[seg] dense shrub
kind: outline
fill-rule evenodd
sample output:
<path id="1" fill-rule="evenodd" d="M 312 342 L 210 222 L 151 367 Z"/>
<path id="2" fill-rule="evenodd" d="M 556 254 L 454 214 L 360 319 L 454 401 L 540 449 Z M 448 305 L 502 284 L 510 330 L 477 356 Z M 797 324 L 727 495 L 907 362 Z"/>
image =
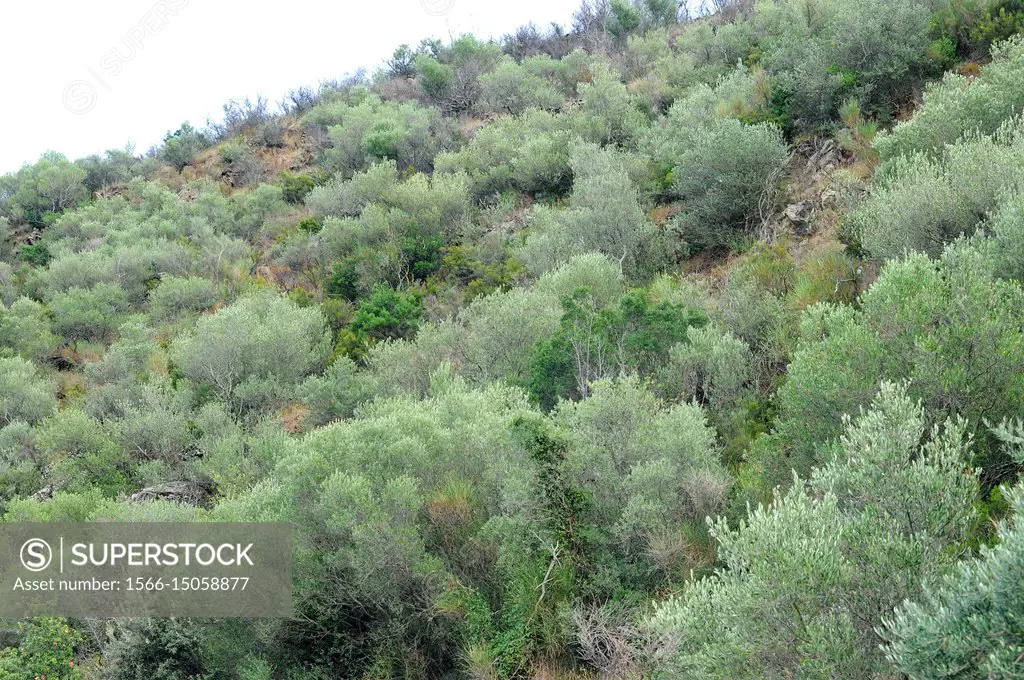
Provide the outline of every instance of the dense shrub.
<path id="1" fill-rule="evenodd" d="M 771 124 L 745 125 L 734 119 L 719 119 L 693 135 L 692 144 L 675 161 L 670 175 L 671 191 L 683 201 L 683 211 L 673 220 L 672 227 L 685 247 L 694 250 L 722 247 L 730 243 L 737 233 L 758 226 L 770 212 L 776 200 L 777 188 L 783 166 L 788 157 L 788 151 L 778 128 Z"/>
<path id="2" fill-rule="evenodd" d="M 74 207 L 89 195 L 84 183 L 87 176 L 87 172 L 66 159 L 63 155 L 53 152 L 42 155 L 37 163 L 23 166 L 18 172 L 0 177 L 0 211 L 10 218 L 36 226 L 47 226 L 53 222 L 57 214 Z"/>
<path id="3" fill-rule="evenodd" d="M 0 425 L 8 425 L 13 422 L 21 420 L 33 423 L 41 420 L 55 411 L 57 405 L 56 396 L 56 384 L 50 379 L 41 375 L 37 368 L 29 361 L 20 357 L 0 358 L 0 407 Z"/>
<path id="4" fill-rule="evenodd" d="M 438 154 L 434 165 L 439 172 L 465 171 L 471 179 L 473 194 L 479 199 L 511 190 L 516 190 L 531 194 L 557 194 L 565 192 L 570 185 L 571 174 L 569 160 L 572 135 L 567 117 L 529 108 L 522 116 L 504 118 L 481 129 L 461 151 Z"/>
<path id="5" fill-rule="evenodd" d="M 913 0 L 856 2 L 849 0 L 810 4 L 794 0 L 757 4 L 754 19 L 755 29 L 762 37 L 760 48 L 762 62 L 786 93 L 788 112 L 801 127 L 813 127 L 835 121 L 840 103 L 846 98 L 857 97 L 869 116 L 891 119 L 896 106 L 907 100 L 929 68 L 927 57 L 930 10 L 926 3 Z"/>
<path id="6" fill-rule="evenodd" d="M 927 425 L 921 409 L 898 387 L 884 382 L 869 411 L 846 425 L 846 433 L 831 462 L 814 472 L 809 484 L 799 479 L 788 493 L 776 495 L 772 505 L 753 508 L 748 519 L 733 529 L 721 518 L 711 526 L 723 566 L 714 575 L 688 584 L 680 596 L 660 604 L 651 623 L 671 642 L 661 670 L 671 674 L 718 678 L 779 677 L 804 672 L 860 677 L 887 673 L 875 627 L 906 598 L 919 595 L 922 584 L 940 574 L 973 524 L 978 483 L 964 467 L 969 452 L 963 424 L 952 421 L 921 443 Z"/>
<path id="7" fill-rule="evenodd" d="M 172 276 L 161 277 L 159 285 L 150 292 L 150 309 L 154 318 L 160 320 L 171 320 L 185 314 L 208 310 L 216 303 L 219 297 L 216 285 L 208 279 L 200 277 L 191 277 L 183 278 Z"/>
<path id="8" fill-rule="evenodd" d="M 793 468 L 803 475 L 820 459 L 822 447 L 840 433 L 841 416 L 869 403 L 880 379 L 909 381 L 908 393 L 922 401 L 927 416 L 933 423 L 955 413 L 965 417 L 973 429 L 979 427 L 982 418 L 998 419 L 1016 412 L 1022 393 L 1020 366 L 1024 366 L 1020 327 L 1022 291 L 1016 282 L 996 280 L 973 259 L 951 249 L 937 263 L 920 254 L 888 264 L 874 286 L 862 296 L 860 309 L 822 304 L 808 309 L 801 323 L 801 339 L 788 370 L 788 379 L 777 395 L 780 412 L 771 454 L 762 459 L 775 483 L 786 483 Z M 990 440 L 979 436 L 979 459 L 988 479 L 998 479 L 1009 472 Z"/>
<path id="9" fill-rule="evenodd" d="M 236 412 L 264 408 L 285 397 L 300 379 L 322 366 L 330 347 L 323 316 L 315 308 L 299 308 L 285 298 L 269 294 L 247 296 L 209 317 L 200 318 L 193 330 L 179 337 L 171 347 L 171 356 L 184 375 L 230 404 Z"/>
<path id="10" fill-rule="evenodd" d="M 534 274 L 540 274 L 566 263 L 570 258 L 589 252 L 599 252 L 619 262 L 622 270 L 633 276 L 655 269 L 663 255 L 657 233 L 640 207 L 638 192 L 628 173 L 623 159 L 613 150 L 599 148 L 593 145 L 582 145 L 573 149 L 571 158 L 574 180 L 568 210 L 537 209 L 532 216 L 531 232 L 524 246 L 517 255 Z"/>
<path id="11" fill-rule="evenodd" d="M 179 171 L 192 162 L 199 153 L 209 147 L 213 143 L 207 134 L 194 128 L 187 121 L 175 133 L 168 132 L 163 141 L 163 145 L 159 152 L 162 159 Z"/>
<path id="12" fill-rule="evenodd" d="M 116 330 L 129 310 L 128 296 L 122 288 L 116 284 L 98 283 L 90 288 L 73 287 L 64 292 L 54 295 L 48 305 L 54 316 L 53 330 L 66 342 L 73 345 L 82 341 L 111 342 Z"/>
<path id="13" fill-rule="evenodd" d="M 498 112 L 519 115 L 529 108 L 548 110 L 557 110 L 564 104 L 564 99 L 551 83 L 541 76 L 512 61 L 503 61 L 494 71 L 480 76 L 479 81 L 481 92 L 478 108 L 486 112 Z"/>
<path id="14" fill-rule="evenodd" d="M 59 343 L 59 339 L 50 330 L 51 324 L 43 305 L 28 298 L 22 297 L 15 300 L 7 310 L 0 308 L 0 354 L 13 353 L 30 360 L 41 361 L 51 356 Z"/>
<path id="15" fill-rule="evenodd" d="M 871 254 L 880 257 L 895 257 L 910 249 L 937 255 L 945 244 L 962 234 L 973 232 L 980 221 L 995 208 L 1008 190 L 1016 190 L 1024 179 L 1024 135 L 1009 126 L 1005 126 L 992 137 L 971 136 L 945 148 L 939 157 L 931 158 L 921 153 L 908 157 L 898 157 L 889 164 L 887 172 L 876 180 L 867 199 L 848 215 L 846 229 L 851 238 Z"/>
<path id="16" fill-rule="evenodd" d="M 1019 86 L 1024 74 L 1024 43 L 1017 41 L 992 48 L 992 63 L 983 68 L 975 79 L 955 73 L 947 73 L 940 83 L 933 84 L 926 89 L 923 104 L 909 120 L 899 123 L 889 132 L 880 134 L 874 143 L 883 160 L 891 161 L 902 155 L 909 156 L 919 152 L 940 155 L 945 146 L 956 142 L 969 133 L 993 134 L 1007 121 L 1019 115 L 1024 109 L 1024 94 Z"/>
<path id="17" fill-rule="evenodd" d="M 393 159 L 401 170 L 414 169 L 427 172 L 432 169 L 435 156 L 452 145 L 454 135 L 447 122 L 437 109 L 418 106 L 413 103 L 385 102 L 375 95 L 367 95 L 356 104 L 334 101 L 319 105 L 307 114 L 304 119 L 308 123 L 326 125 L 331 143 L 323 153 L 323 162 L 328 169 L 347 177 L 375 162 Z"/>
<path id="18" fill-rule="evenodd" d="M 980 558 L 969 558 L 938 583 L 926 588 L 920 600 L 906 602 L 886 622 L 887 656 L 896 670 L 911 677 L 948 677 L 953 670 L 964 678 L 1011 677 L 1017 672 L 1020 661 L 1018 615 L 1024 605 L 1018 585 L 1024 561 L 1020 522 L 1024 501 L 1019 484 L 1007 493 L 1014 515 L 1000 523 L 998 544 L 983 548 Z"/>

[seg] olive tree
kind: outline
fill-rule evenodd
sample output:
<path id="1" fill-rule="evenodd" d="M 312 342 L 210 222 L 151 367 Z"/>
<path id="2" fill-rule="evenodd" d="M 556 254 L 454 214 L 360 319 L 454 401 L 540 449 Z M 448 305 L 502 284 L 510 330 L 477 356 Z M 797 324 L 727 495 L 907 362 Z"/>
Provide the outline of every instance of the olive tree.
<path id="1" fill-rule="evenodd" d="M 17 420 L 22 420 L 32 423 L 40 421 L 55 411 L 57 406 L 56 394 L 57 387 L 55 382 L 42 376 L 32 362 L 20 357 L 0 358 L 0 425 L 7 425 Z"/>
<path id="2" fill-rule="evenodd" d="M 208 388 L 237 412 L 272 405 L 275 400 L 284 398 L 301 379 L 322 365 L 330 349 L 330 337 L 323 314 L 316 308 L 300 308 L 286 298 L 267 293 L 247 296 L 211 316 L 201 318 L 192 330 L 179 337 L 171 346 L 171 357 L 185 375 L 197 384 Z"/>
<path id="3" fill-rule="evenodd" d="M 922 585 L 950 567 L 974 523 L 978 481 L 964 466 L 970 446 L 963 421 L 951 420 L 922 441 L 927 429 L 923 409 L 908 397 L 904 386 L 883 384 L 869 411 L 846 423 L 846 432 L 831 461 L 813 474 L 809 483 L 800 480 L 768 506 L 757 506 L 737 528 L 720 519 L 711 525 L 723 566 L 711 576 L 688 584 L 681 595 L 660 604 L 651 622 L 666 638 L 665 673 L 713 678 L 781 678 L 806 673 L 817 676 L 870 677 L 888 672 L 878 631 L 880 624 L 905 598 L 920 595 Z"/>

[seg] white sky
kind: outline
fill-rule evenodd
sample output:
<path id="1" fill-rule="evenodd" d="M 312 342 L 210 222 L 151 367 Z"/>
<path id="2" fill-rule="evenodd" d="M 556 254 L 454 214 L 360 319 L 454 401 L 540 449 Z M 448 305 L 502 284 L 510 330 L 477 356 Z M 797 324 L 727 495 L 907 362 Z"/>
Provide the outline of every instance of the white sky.
<path id="1" fill-rule="evenodd" d="M 229 99 L 262 94 L 277 103 L 288 90 L 382 63 L 401 42 L 417 45 L 423 37 L 450 38 L 466 32 L 495 39 L 530 21 L 542 27 L 553 21 L 567 25 L 580 0 L 384 0 L 317 2 L 298 0 L 267 3 L 238 0 L 7 0 L 0 19 L 0 92 L 0 173 L 12 171 L 48 150 L 57 150 L 72 159 L 133 142 L 142 153 L 187 119 L 199 127 L 210 117 L 219 120 L 222 106 Z M 115 47 L 120 59 L 110 56 Z"/>

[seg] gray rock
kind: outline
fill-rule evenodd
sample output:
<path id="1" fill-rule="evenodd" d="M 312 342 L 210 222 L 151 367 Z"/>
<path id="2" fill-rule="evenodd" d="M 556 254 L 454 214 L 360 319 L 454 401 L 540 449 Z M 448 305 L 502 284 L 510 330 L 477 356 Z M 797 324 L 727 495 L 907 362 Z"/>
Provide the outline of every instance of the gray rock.
<path id="1" fill-rule="evenodd" d="M 786 218 L 798 234 L 805 234 L 810 231 L 811 219 L 813 215 L 813 202 L 805 200 L 788 205 L 784 212 Z"/>
<path id="2" fill-rule="evenodd" d="M 144 488 L 131 496 L 131 502 L 147 502 L 159 499 L 194 505 L 203 504 L 211 490 L 206 486 L 197 482 L 181 481 L 175 481 L 155 485 Z"/>

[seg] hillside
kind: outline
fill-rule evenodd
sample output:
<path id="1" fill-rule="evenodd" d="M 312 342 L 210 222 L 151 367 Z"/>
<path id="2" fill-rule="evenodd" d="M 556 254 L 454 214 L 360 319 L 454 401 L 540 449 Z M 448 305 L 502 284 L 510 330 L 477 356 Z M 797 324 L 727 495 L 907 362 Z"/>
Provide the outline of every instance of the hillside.
<path id="1" fill-rule="evenodd" d="M 75 679 L 556 678 L 1024 678 L 1024 545 L 1015 518 L 1024 507 L 1024 103 L 1024 4 L 1019 0 L 718 0 L 693 17 L 664 0 L 584 0 L 571 27 L 521 27 L 497 42 L 465 36 L 401 47 L 378 70 L 295 90 L 277 106 L 259 98 L 226 103 L 222 120 L 182 126 L 145 154 L 129 148 L 73 161 L 53 152 L 0 179 L 0 512 L 5 522 L 288 522 L 294 527 L 292 619 L 24 619 L 0 637 L 0 680 Z"/>

